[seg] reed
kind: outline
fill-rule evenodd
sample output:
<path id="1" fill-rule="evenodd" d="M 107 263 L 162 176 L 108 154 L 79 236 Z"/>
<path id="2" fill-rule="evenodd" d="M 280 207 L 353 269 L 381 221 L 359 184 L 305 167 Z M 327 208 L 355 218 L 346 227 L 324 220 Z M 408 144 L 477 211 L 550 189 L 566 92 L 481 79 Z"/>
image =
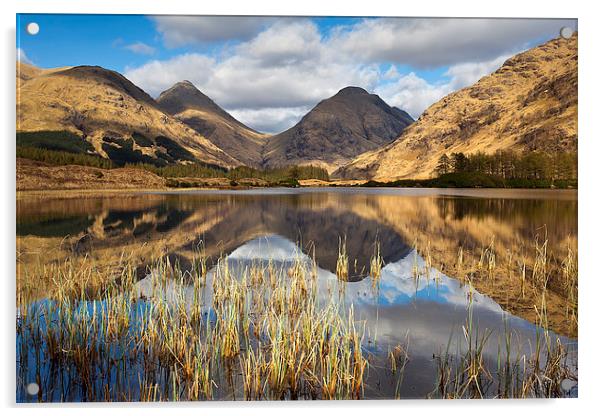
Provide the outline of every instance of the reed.
<path id="1" fill-rule="evenodd" d="M 381 255 L 380 248 L 380 243 L 376 242 L 374 252 L 371 258 L 370 263 L 370 276 L 372 279 L 372 284 L 373 288 L 377 287 L 380 281 L 382 270 L 383 264 L 384 266 L 384 261 Z"/>
<path id="2" fill-rule="evenodd" d="M 353 310 L 342 307 L 337 296 L 321 302 L 317 298 L 315 265 L 303 263 L 300 259 L 277 271 L 272 263 L 266 266 L 255 264 L 235 274 L 226 258 L 219 260 L 214 272 L 206 272 L 204 259 L 195 258 L 189 271 L 165 257 L 156 260 L 149 266 L 144 288 L 137 284 L 135 268 L 124 264 L 118 278 L 90 297 L 88 291 L 74 284 L 79 272 L 90 281 L 101 280 L 100 271 L 91 267 L 74 269 L 74 263 L 61 266 L 61 277 L 55 279 L 55 296 L 47 301 L 21 303 L 17 319 L 18 367 L 22 384 L 38 373 L 41 401 L 196 400 L 243 397 L 250 400 L 273 399 L 322 398 L 328 399 L 361 398 L 367 362 L 362 351 L 363 330 L 356 328 Z"/>
<path id="3" fill-rule="evenodd" d="M 336 267 L 336 274 L 339 279 L 344 281 L 348 280 L 349 276 L 349 259 L 347 254 L 346 245 L 346 237 L 342 238 L 344 239 L 339 238 L 339 242 L 338 255 Z"/>
<path id="4" fill-rule="evenodd" d="M 545 232 L 542 236 L 537 236 L 531 241 L 520 240 L 509 246 L 507 243 L 501 251 L 494 237 L 487 245 L 475 250 L 469 250 L 463 246 L 446 250 L 439 249 L 437 254 L 443 258 L 440 269 L 448 275 L 473 286 L 478 290 L 492 297 L 505 309 L 528 319 L 533 322 L 536 318 L 533 306 L 539 304 L 543 293 L 548 293 L 553 309 L 549 315 L 549 323 L 557 332 L 571 336 L 577 336 L 578 316 L 578 277 L 577 250 L 575 240 L 568 235 L 565 243 L 551 246 Z M 415 249 L 425 260 L 425 275 L 427 270 L 428 260 L 433 251 L 429 240 Z M 412 274 L 417 279 L 421 274 L 415 259 Z M 528 311 L 527 317 L 521 314 Z"/>
<path id="5" fill-rule="evenodd" d="M 400 344 L 396 345 L 393 350 L 390 350 L 388 355 L 391 367 L 391 370 L 396 377 L 395 396 L 396 400 L 401 398 L 401 388 L 403 381 L 406 366 L 409 361 L 409 333 L 406 331 L 404 346 Z"/>
<path id="6" fill-rule="evenodd" d="M 489 397 L 504 398 L 563 397 L 567 394 L 561 387 L 563 380 L 578 380 L 573 364 L 569 362 L 569 353 L 558 337 L 553 338 L 547 329 L 547 308 L 544 294 L 538 310 L 538 319 L 534 350 L 528 354 L 512 350 L 512 346 L 521 344 L 512 340 L 517 336 L 504 324 L 505 330 L 498 340 L 498 353 L 495 367 L 488 363 L 482 353 L 490 340 L 491 330 L 480 331 L 473 319 L 472 302 L 468 305 L 466 322 L 462 329 L 464 345 L 459 344 L 455 353 L 451 353 L 452 337 L 451 335 L 445 351 L 435 357 L 437 368 L 437 379 L 434 390 L 429 397 L 450 398 L 485 398 Z M 491 371 L 496 368 L 496 377 Z"/>
<path id="7" fill-rule="evenodd" d="M 340 292 L 318 297 L 317 262 L 299 256 L 278 266 L 273 260 L 241 266 L 221 257 L 210 271 L 202 246 L 198 246 L 188 268 L 164 255 L 150 261 L 143 280 L 139 282 L 138 259 L 125 253 L 112 267 L 101 267 L 88 256 L 73 256 L 60 263 L 23 268 L 18 281 L 16 328 L 17 346 L 17 383 L 20 399 L 25 399 L 25 385 L 34 379 L 41 387 L 35 401 L 144 401 L 238 399 L 363 399 L 371 366 L 364 345 L 365 323 L 357 319 L 352 305 L 348 306 Z M 434 357 L 436 370 L 433 397 L 458 398 L 513 397 L 563 397 L 562 380 L 577 380 L 567 348 L 549 332 L 547 299 L 552 289 L 560 286 L 569 300 L 565 314 L 577 323 L 577 254 L 570 246 L 562 261 L 550 255 L 546 241 L 534 243 L 535 264 L 520 263 L 521 256 L 513 255 L 517 278 L 538 288 L 536 343 L 532 352 L 514 350 L 517 335 L 507 328 L 497 339 L 498 355 L 494 364 L 485 358 L 484 349 L 494 341 L 488 328 L 480 328 L 473 318 L 472 302 L 473 284 L 483 280 L 494 282 L 510 265 L 499 262 L 493 243 L 483 250 L 476 271 L 471 270 L 461 247 L 456 264 L 469 288 L 467 315 L 459 340 L 451 337 L 444 351 Z M 399 398 L 409 357 L 409 334 L 405 343 L 388 350 L 388 362 L 395 379 L 395 397 Z M 349 278 L 349 262 L 345 239 L 340 239 L 336 274 L 344 286 Z M 379 287 L 384 262 L 377 242 L 369 265 L 373 287 Z M 48 299 L 36 300 L 31 297 L 34 282 L 48 283 Z M 415 279 L 421 278 L 416 256 L 412 273 Z M 559 263 L 562 267 L 560 278 L 551 272 Z M 430 245 L 426 245 L 428 254 L 425 273 L 430 269 Z"/>

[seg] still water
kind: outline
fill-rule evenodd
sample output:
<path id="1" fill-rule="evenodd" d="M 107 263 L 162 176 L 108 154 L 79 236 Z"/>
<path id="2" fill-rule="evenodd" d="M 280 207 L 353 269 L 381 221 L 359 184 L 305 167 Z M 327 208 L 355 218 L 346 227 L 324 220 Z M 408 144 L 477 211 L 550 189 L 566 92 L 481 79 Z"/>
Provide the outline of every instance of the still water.
<path id="1" fill-rule="evenodd" d="M 484 360 L 495 364 L 503 338 L 511 331 L 513 355 L 532 354 L 538 333 L 532 299 L 510 279 L 472 287 L 456 273 L 459 251 L 465 263 L 477 261 L 485 248 L 494 247 L 500 264 L 506 252 L 509 269 L 518 256 L 528 257 L 532 243 L 546 241 L 549 252 L 560 254 L 567 244 L 577 244 L 577 194 L 573 191 L 344 189 L 267 189 L 243 191 L 203 191 L 176 193 L 151 193 L 54 199 L 20 199 L 17 205 L 17 231 L 18 269 L 21 273 L 33 262 L 59 262 L 69 255 L 88 256 L 106 264 L 116 263 L 124 253 L 134 252 L 141 260 L 137 269 L 139 294 L 146 295 L 150 284 L 147 265 L 158 255 L 167 255 L 185 268 L 190 266 L 192 253 L 202 245 L 214 269 L 219 258 L 225 259 L 233 271 L 253 263 L 271 261 L 285 268 L 299 259 L 317 262 L 319 295 L 326 296 L 337 282 L 336 268 L 339 249 L 344 243 L 350 262 L 350 273 L 344 294 L 345 305 L 353 305 L 356 320 L 365 323 L 366 332 L 362 346 L 371 358 L 364 398 L 424 398 L 435 389 L 436 359 L 446 350 L 457 350 L 462 344 L 462 327 L 466 325 L 469 302 L 475 324 L 492 332 L 484 353 Z M 576 329 L 568 326 L 562 297 L 551 292 L 549 296 L 549 326 L 576 357 L 577 343 Z M 388 354 L 399 346 L 408 352 L 408 360 L 402 381 L 387 368 Z M 384 263 L 379 286 L 375 291 L 368 274 L 377 243 Z M 40 285 L 35 302 L 45 301 L 44 284 Z M 236 390 L 222 394 L 221 398 L 238 399 Z M 17 394 L 19 401 L 30 401 L 25 391 Z M 215 271 L 210 270 L 209 279 L 215 278 Z"/>

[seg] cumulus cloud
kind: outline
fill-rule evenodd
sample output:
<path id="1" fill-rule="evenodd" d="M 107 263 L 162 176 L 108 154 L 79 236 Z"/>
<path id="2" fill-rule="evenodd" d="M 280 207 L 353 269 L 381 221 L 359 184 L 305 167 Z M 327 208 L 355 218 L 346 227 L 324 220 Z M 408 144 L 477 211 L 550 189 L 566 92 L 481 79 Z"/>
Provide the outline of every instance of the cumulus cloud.
<path id="1" fill-rule="evenodd" d="M 450 86 L 453 91 L 470 85 L 474 83 L 484 76 L 491 73 L 500 67 L 512 54 L 505 54 L 491 60 L 482 62 L 471 62 L 454 65 L 449 68 L 445 73 L 445 75 L 451 78 Z M 513 52 L 517 53 L 520 51 L 515 51 Z"/>
<path id="2" fill-rule="evenodd" d="M 229 55 L 218 61 L 197 52 L 162 61 L 155 60 L 137 68 L 127 68 L 124 75 L 154 96 L 182 79 L 188 79 L 219 104 L 230 110 L 251 109 L 255 110 L 268 108 L 277 109 L 285 107 L 293 108 L 314 105 L 320 100 L 332 95 L 345 86 L 354 85 L 370 89 L 375 87 L 380 76 L 378 65 L 358 63 L 351 60 L 333 59 L 334 53 L 326 43 L 322 42 L 317 26 L 309 20 L 274 25 L 251 40 L 234 47 Z"/>
<path id="3" fill-rule="evenodd" d="M 215 100 L 225 106 L 233 108 L 249 108 L 256 109 L 265 108 L 294 107 L 314 105 L 321 100 L 336 93 L 340 89 L 350 85 L 361 86 L 367 89 L 372 89 L 378 80 L 378 69 L 374 67 L 365 67 L 348 64 L 341 64 L 334 62 L 323 62 L 318 60 L 296 65 L 269 66 L 265 67 L 248 58 L 237 56 L 218 65 L 208 84 L 204 87 Z"/>
<path id="4" fill-rule="evenodd" d="M 540 19 L 489 19 L 455 18 L 451 19 L 415 18 L 387 18 L 383 19 L 366 19 L 354 25 L 350 28 L 337 30 L 332 37 L 331 42 L 335 48 L 356 57 L 376 61 L 381 60 L 401 63 L 419 68 L 431 68 L 473 61 L 489 60 L 508 52 L 537 38 L 548 38 L 557 36 L 562 26 L 576 27 L 576 20 Z"/>
<path id="5" fill-rule="evenodd" d="M 383 84 L 376 88 L 375 92 L 389 104 L 403 109 L 417 119 L 425 109 L 449 93 L 473 84 L 482 77 L 491 73 L 502 65 L 509 55 L 503 55 L 488 61 L 463 63 L 452 66 L 443 74 L 448 78 L 446 82 L 430 83 L 413 72 L 399 77 L 396 81 Z"/>
<path id="6" fill-rule="evenodd" d="M 449 83 L 438 85 L 431 84 L 411 71 L 409 74 L 402 76 L 395 82 L 388 83 L 377 88 L 375 92 L 390 105 L 400 108 L 406 111 L 415 119 L 422 113 L 422 111 L 445 95 L 452 91 Z"/>
<path id="7" fill-rule="evenodd" d="M 256 34 L 267 24 L 276 18 L 241 16 L 154 16 L 150 18 L 155 22 L 157 31 L 161 34 L 164 42 L 167 47 L 177 47 L 189 44 L 234 40 L 246 40 L 252 37 Z"/>
<path id="8" fill-rule="evenodd" d="M 181 80 L 188 79 L 220 105 L 247 124 L 261 131 L 277 132 L 292 126 L 307 110 L 344 87 L 352 85 L 377 93 L 387 102 L 407 111 L 416 118 L 430 105 L 450 92 L 471 84 L 500 66 L 507 57 L 537 42 L 542 42 L 557 35 L 560 26 L 575 26 L 577 22 L 571 20 L 521 19 L 363 19 L 356 23 L 324 30 L 309 18 L 204 17 L 160 16 L 153 18 L 166 45 L 177 46 L 194 43 L 215 42 L 211 55 L 194 51 L 165 60 L 152 60 L 139 67 L 126 68 L 125 75 L 154 96 Z M 420 76 L 423 68 L 444 68 L 443 76 L 435 81 Z M 227 39 L 235 42 L 218 43 Z"/>
<path id="9" fill-rule="evenodd" d="M 306 20 L 287 21 L 287 20 L 278 22 L 259 34 L 251 41 L 237 47 L 238 53 L 257 60 L 262 66 L 271 66 L 303 64 L 309 60 L 319 59 L 325 50 L 318 28 L 313 22 Z"/>
<path id="10" fill-rule="evenodd" d="M 388 70 L 383 74 L 383 78 L 389 80 L 393 79 L 397 79 L 400 75 L 399 71 L 397 69 L 394 65 L 390 65 Z"/>
<path id="11" fill-rule="evenodd" d="M 134 53 L 144 55 L 152 55 L 156 52 L 155 48 L 142 42 L 134 42 L 136 43 L 129 44 L 124 46 L 124 49 L 126 49 Z"/>
<path id="12" fill-rule="evenodd" d="M 135 68 L 126 67 L 125 76 L 138 85 L 153 96 L 157 95 L 177 82 L 187 79 L 198 86 L 203 85 L 207 82 L 209 75 L 217 63 L 213 58 L 200 54 L 191 53 L 180 55 L 168 60 L 153 60 L 139 67 Z"/>
<path id="13" fill-rule="evenodd" d="M 231 111 L 231 115 L 246 125 L 250 126 L 259 131 L 267 133 L 278 133 L 286 130 L 299 121 L 301 117 L 307 113 L 311 107 L 300 107 L 269 108 L 255 109 L 241 109 Z"/>
<path id="14" fill-rule="evenodd" d="M 33 64 L 33 63 L 27 56 L 25 52 L 22 48 L 17 48 L 16 53 L 16 58 L 18 62 L 20 62 L 28 64 Z"/>

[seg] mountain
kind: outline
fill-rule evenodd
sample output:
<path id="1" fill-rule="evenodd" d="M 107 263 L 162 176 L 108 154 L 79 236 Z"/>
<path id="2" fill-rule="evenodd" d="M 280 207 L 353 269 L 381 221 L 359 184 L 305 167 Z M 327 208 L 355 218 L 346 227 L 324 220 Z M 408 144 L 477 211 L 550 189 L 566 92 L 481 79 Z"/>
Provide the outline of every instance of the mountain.
<path id="1" fill-rule="evenodd" d="M 18 62 L 17 65 L 16 77 L 17 83 L 17 88 L 20 87 L 21 83 L 25 82 L 35 77 L 40 75 L 44 70 L 23 62 Z"/>
<path id="2" fill-rule="evenodd" d="M 268 136 L 251 129 L 233 117 L 188 81 L 177 83 L 169 89 L 161 93 L 157 100 L 158 105 L 164 111 L 180 120 L 205 137 L 214 144 L 246 165 L 256 167 L 260 166 L 262 159 L 262 149 Z"/>
<path id="3" fill-rule="evenodd" d="M 164 112 L 151 97 L 120 74 L 97 66 L 81 66 L 48 70 L 40 69 L 24 64 L 18 64 L 17 76 L 17 129 L 24 144 L 59 150 L 72 150 L 74 146 L 87 152 L 111 159 L 119 164 L 144 162 L 162 165 L 179 162 L 201 162 L 225 167 L 238 166 L 240 162 L 226 153 L 200 134 L 176 118 Z M 71 142 L 70 149 L 66 143 L 67 138 Z"/>
<path id="4" fill-rule="evenodd" d="M 296 164 L 312 164 L 324 167 L 331 172 L 364 152 L 378 148 L 393 141 L 413 120 L 408 114 L 397 108 L 390 107 L 379 97 L 357 87 L 346 87 L 332 97 L 322 101 L 301 119 L 296 125 L 282 133 L 269 137 L 264 156 L 264 167 L 275 167 Z"/>
<path id="5" fill-rule="evenodd" d="M 438 159 L 444 154 L 449 155 L 454 152 L 474 153 L 479 151 L 490 154 L 500 150 L 510 149 L 518 152 L 538 150 L 543 151 L 575 151 L 577 147 L 577 33 L 570 39 L 558 38 L 510 58 L 496 72 L 482 78 L 474 85 L 450 94 L 428 108 L 419 119 L 403 132 L 398 139 L 383 148 L 367 152 L 335 172 L 334 176 L 346 178 L 371 178 L 379 180 L 391 180 L 403 178 L 424 178 L 433 176 Z"/>

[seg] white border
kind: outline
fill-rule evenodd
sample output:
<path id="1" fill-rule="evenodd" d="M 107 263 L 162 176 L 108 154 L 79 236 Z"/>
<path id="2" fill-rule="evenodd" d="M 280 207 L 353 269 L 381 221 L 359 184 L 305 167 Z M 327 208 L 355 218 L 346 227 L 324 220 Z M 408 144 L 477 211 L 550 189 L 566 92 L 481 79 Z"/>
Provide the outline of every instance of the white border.
<path id="1" fill-rule="evenodd" d="M 0 388 L 1 404 L 17 411 L 35 414 L 80 414 L 84 411 L 97 414 L 142 412 L 154 415 L 166 411 L 195 414 L 202 412 L 211 414 L 254 413 L 266 415 L 321 413 L 339 413 L 363 415 L 374 410 L 385 413 L 412 412 L 446 414 L 487 413 L 487 416 L 520 412 L 577 415 L 592 409 L 601 394 L 600 325 L 600 277 L 598 246 L 602 232 L 600 225 L 600 158 L 602 154 L 600 128 L 600 71 L 602 67 L 600 61 L 601 17 L 592 2 L 506 0 L 502 2 L 468 1 L 464 0 L 444 1 L 421 0 L 417 1 L 383 0 L 356 1 L 348 0 L 306 0 L 291 2 L 272 0 L 220 0 L 215 2 L 174 0 L 159 1 L 139 0 L 98 0 L 94 3 L 76 2 L 72 0 L 20 0 L 8 5 L 5 0 L 0 7 L 4 40 L 2 44 L 2 90 L 5 94 L 1 108 L 3 137 L 1 174 L 3 199 L 0 226 L 3 235 L 1 252 L 3 269 L 2 307 L 2 373 Z M 546 17 L 579 19 L 579 202 L 580 323 L 579 346 L 579 400 L 469 401 L 338 402 L 287 403 L 199 403 L 171 405 L 154 405 L 149 408 L 138 405 L 93 404 L 85 406 L 52 406 L 14 409 L 14 368 L 15 184 L 14 140 L 15 124 L 15 16 L 16 12 L 166 14 L 204 14 L 396 16 L 489 17 Z"/>

